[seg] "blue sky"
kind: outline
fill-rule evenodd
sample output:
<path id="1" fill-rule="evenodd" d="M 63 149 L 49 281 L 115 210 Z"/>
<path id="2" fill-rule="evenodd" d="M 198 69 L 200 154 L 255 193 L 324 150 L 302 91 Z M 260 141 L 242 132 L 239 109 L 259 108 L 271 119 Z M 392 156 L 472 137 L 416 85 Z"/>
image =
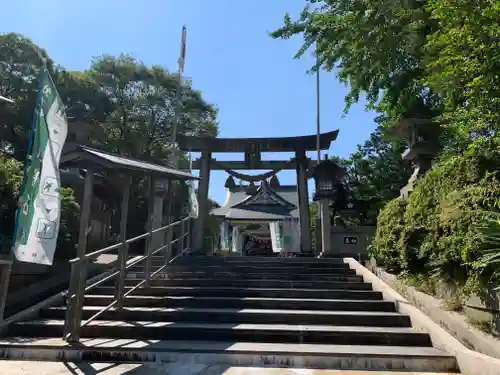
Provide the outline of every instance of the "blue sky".
<path id="1" fill-rule="evenodd" d="M 305 73 L 314 64 L 310 55 L 298 60 L 291 59 L 302 43 L 300 37 L 284 41 L 270 39 L 268 33 L 281 25 L 285 11 L 297 16 L 303 6 L 305 0 L 263 0 L 241 1 L 219 0 L 93 0 L 23 0 L 3 2 L 0 32 L 19 32 L 29 37 L 46 50 L 56 62 L 71 70 L 81 70 L 87 68 L 92 57 L 102 54 L 128 53 L 148 64 L 159 64 L 176 71 L 182 25 L 186 23 L 188 31 L 185 75 L 191 78 L 195 89 L 201 90 L 205 99 L 219 107 L 220 137 L 272 137 L 314 134 L 316 125 L 315 77 Z M 321 131 L 340 130 L 339 138 L 332 145 L 327 154 L 345 157 L 366 139 L 375 126 L 373 120 L 375 114 L 364 111 L 364 102 L 354 106 L 346 117 L 342 117 L 346 87 L 338 81 L 334 74 L 324 72 L 321 76 Z M 224 183 L 227 175 L 223 172 L 211 172 L 210 196 L 221 204 L 225 199 Z M 282 184 L 296 184 L 295 171 L 284 171 L 278 175 Z M 218 160 L 243 160 L 243 154 L 214 154 Z M 264 154 L 263 159 L 289 159 L 291 154 Z"/>

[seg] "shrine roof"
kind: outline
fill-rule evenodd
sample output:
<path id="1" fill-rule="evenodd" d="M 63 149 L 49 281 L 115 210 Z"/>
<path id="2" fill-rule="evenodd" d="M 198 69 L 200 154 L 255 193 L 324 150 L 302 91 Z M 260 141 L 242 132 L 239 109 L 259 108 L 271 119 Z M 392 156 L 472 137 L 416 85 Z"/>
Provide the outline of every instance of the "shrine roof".
<path id="1" fill-rule="evenodd" d="M 248 185 L 238 186 L 228 191 L 228 195 L 225 202 L 222 206 L 211 211 L 212 215 L 230 220 L 267 221 L 283 220 L 287 217 L 298 217 L 298 200 L 297 189 L 295 185 L 281 186 L 272 189 L 267 183 L 260 186 L 255 194 L 251 195 L 247 194 Z"/>
<path id="2" fill-rule="evenodd" d="M 171 178 L 177 180 L 193 180 L 198 178 L 186 172 L 175 169 L 169 168 L 165 166 L 127 157 L 125 157 L 80 145 L 74 150 L 69 152 L 61 157 L 61 167 L 67 167 L 72 166 L 86 168 L 94 168 L 102 170 L 112 169 L 113 170 L 119 170 L 126 173 L 140 172 L 143 173 L 150 173 L 167 178 Z"/>
<path id="3" fill-rule="evenodd" d="M 258 150 L 262 152 L 292 152 L 297 150 L 312 151 L 317 150 L 317 134 L 312 135 L 291 137 L 259 138 L 219 138 L 178 135 L 178 142 L 180 150 L 196 152 L 206 151 L 215 152 L 245 152 L 250 145 L 255 145 Z M 339 130 L 329 132 L 320 134 L 320 149 L 325 150 L 329 149 L 331 142 L 337 139 Z"/>

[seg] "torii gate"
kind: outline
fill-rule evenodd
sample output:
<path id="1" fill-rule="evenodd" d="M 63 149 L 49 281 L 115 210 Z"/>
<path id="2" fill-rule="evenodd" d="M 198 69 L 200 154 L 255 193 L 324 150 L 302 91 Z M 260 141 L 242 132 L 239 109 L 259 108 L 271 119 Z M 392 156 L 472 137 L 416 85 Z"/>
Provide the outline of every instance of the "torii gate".
<path id="1" fill-rule="evenodd" d="M 181 150 L 201 153 L 201 157 L 193 162 L 192 169 L 200 170 L 200 180 L 198 188 L 199 217 L 195 224 L 192 248 L 196 251 L 203 251 L 204 230 L 208 213 L 208 195 L 210 175 L 210 170 L 224 170 L 230 172 L 236 170 L 272 170 L 269 175 L 276 174 L 279 170 L 295 169 L 297 173 L 297 181 L 300 223 L 301 249 L 303 253 L 312 253 L 309 213 L 309 203 L 307 179 L 309 178 L 308 170 L 315 166 L 316 162 L 306 157 L 306 151 L 328 150 L 332 141 L 336 140 L 339 130 L 328 132 L 319 135 L 319 145 L 317 135 L 290 137 L 262 138 L 215 138 L 178 135 L 178 143 Z M 261 160 L 261 152 L 294 152 L 296 157 L 288 161 L 277 160 L 265 161 Z M 216 152 L 243 152 L 245 156 L 245 161 L 227 161 L 219 162 L 211 155 Z M 189 166 L 181 164 L 179 168 L 183 169 Z"/>

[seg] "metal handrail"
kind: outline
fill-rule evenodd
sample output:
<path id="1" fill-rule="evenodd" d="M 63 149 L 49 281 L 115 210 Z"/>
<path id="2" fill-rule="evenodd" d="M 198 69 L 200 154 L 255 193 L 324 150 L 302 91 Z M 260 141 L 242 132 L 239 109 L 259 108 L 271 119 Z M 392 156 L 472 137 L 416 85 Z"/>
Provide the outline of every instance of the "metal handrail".
<path id="1" fill-rule="evenodd" d="M 72 267 L 70 285 L 67 295 L 67 303 L 68 307 L 66 313 L 64 339 L 71 342 L 78 340 L 81 328 L 87 325 L 109 310 L 116 306 L 121 307 L 126 297 L 139 288 L 147 286 L 151 278 L 159 274 L 170 264 L 189 250 L 190 224 L 192 217 L 188 216 L 180 220 L 150 231 L 135 237 L 90 253 L 82 257 L 76 257 L 70 261 Z M 82 312 L 85 293 L 105 282 L 117 278 L 117 288 L 113 301 L 101 309 L 82 323 Z M 118 265 L 111 270 L 110 274 L 88 286 L 81 287 L 79 281 L 86 278 L 86 268 L 89 262 L 101 255 L 119 249 Z M 127 270 L 146 260 L 144 275 L 137 285 L 125 292 L 124 282 Z M 181 232 L 177 238 L 172 240 L 156 249 L 152 249 L 152 236 L 172 229 L 178 225 Z M 129 245 L 142 239 L 147 239 L 145 254 L 127 262 L 128 250 Z M 157 271 L 151 272 L 151 257 L 163 251 L 165 255 L 165 262 Z M 168 259 L 173 245 L 180 241 L 180 253 L 172 259 Z M 187 246 L 184 244 L 187 237 Z M 185 227 L 187 222 L 187 232 Z"/>
<path id="2" fill-rule="evenodd" d="M 104 248 L 85 255 L 85 260 L 93 260 L 97 258 L 97 257 L 101 255 L 109 252 L 113 250 L 118 249 L 124 244 L 122 243 L 117 243 L 117 244 L 109 246 Z M 70 259 L 69 262 L 71 264 L 80 261 L 80 257 L 75 257 L 77 258 Z"/>

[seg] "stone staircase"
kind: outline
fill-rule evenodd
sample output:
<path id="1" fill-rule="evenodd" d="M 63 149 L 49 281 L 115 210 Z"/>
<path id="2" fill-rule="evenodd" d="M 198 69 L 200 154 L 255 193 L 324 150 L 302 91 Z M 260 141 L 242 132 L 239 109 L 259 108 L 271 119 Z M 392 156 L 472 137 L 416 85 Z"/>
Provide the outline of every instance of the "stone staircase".
<path id="1" fill-rule="evenodd" d="M 145 287 L 128 297 L 123 308 L 109 310 L 81 330 L 81 338 L 88 339 L 138 340 L 144 344 L 121 347 L 103 344 L 96 348 L 79 350 L 87 351 L 87 359 L 107 361 L 141 361 L 154 355 L 156 359 L 171 361 L 181 358 L 196 358 L 214 362 L 224 361 L 233 365 L 256 365 L 341 369 L 358 369 L 436 372 L 457 372 L 457 364 L 454 357 L 433 347 L 428 333 L 413 329 L 409 317 L 397 312 L 394 303 L 383 300 L 382 294 L 376 291 L 339 258 L 317 259 L 313 258 L 205 257 L 181 257 Z M 54 306 L 42 310 L 36 320 L 20 322 L 9 326 L 8 337 L 62 337 L 66 306 Z M 87 319 L 113 301 L 115 289 L 113 284 L 96 287 L 85 298 L 83 319 Z M 143 268 L 132 268 L 126 277 L 126 289 L 130 289 L 144 277 Z M 163 257 L 153 258 L 153 271 L 162 265 Z"/>

